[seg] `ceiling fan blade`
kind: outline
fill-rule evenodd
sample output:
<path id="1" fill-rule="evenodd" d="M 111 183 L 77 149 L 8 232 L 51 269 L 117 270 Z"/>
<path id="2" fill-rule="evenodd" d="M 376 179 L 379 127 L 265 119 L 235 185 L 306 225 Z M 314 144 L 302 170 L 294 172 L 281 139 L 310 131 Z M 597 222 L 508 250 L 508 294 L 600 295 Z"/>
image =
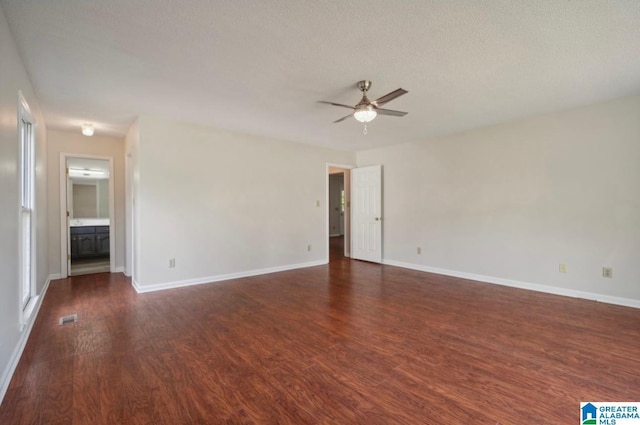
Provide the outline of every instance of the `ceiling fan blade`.
<path id="1" fill-rule="evenodd" d="M 398 89 L 383 96 L 377 99 L 372 102 L 371 103 L 377 106 L 380 106 L 398 97 L 407 93 L 408 93 L 408 91 L 401 88 Z"/>
<path id="2" fill-rule="evenodd" d="M 350 106 L 342 104 L 332 102 L 324 101 L 318 101 L 318 103 L 322 103 L 331 105 L 335 106 L 348 108 L 353 110 L 355 108 L 352 106 Z"/>
<path id="3" fill-rule="evenodd" d="M 350 114 L 333 122 L 334 123 L 342 122 L 343 121 L 353 116 L 353 114 Z"/>
<path id="4" fill-rule="evenodd" d="M 407 112 L 391 110 L 379 108 L 376 108 L 376 112 L 381 115 L 400 116 L 400 117 L 404 116 L 408 113 Z"/>

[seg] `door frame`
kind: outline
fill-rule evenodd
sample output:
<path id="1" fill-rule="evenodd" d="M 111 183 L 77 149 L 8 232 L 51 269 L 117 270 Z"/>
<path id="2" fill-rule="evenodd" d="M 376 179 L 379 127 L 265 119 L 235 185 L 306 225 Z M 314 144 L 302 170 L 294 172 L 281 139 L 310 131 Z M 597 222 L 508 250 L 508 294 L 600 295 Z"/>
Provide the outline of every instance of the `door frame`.
<path id="1" fill-rule="evenodd" d="M 69 219 L 67 216 L 68 207 L 67 203 L 69 186 L 66 170 L 67 166 L 67 159 L 75 158 L 105 160 L 109 162 L 109 216 L 110 224 L 109 228 L 110 248 L 110 273 L 116 272 L 115 261 L 116 255 L 115 248 L 116 244 L 115 229 L 115 213 L 114 164 L 113 157 L 87 154 L 72 153 L 60 152 L 60 197 L 59 201 L 60 205 L 60 252 L 61 278 L 68 277 L 70 270 L 70 260 Z"/>
<path id="2" fill-rule="evenodd" d="M 348 174 L 344 173 L 345 201 L 344 224 L 344 236 L 345 240 L 344 245 L 344 253 L 345 257 L 351 257 L 351 222 L 350 215 L 351 201 L 350 197 L 351 193 L 351 180 L 350 171 L 357 167 L 353 165 L 349 165 L 333 163 L 326 163 L 325 177 L 326 181 L 325 207 L 325 240 L 327 241 L 326 256 L 326 262 L 328 263 L 330 259 L 329 246 L 330 231 L 329 214 L 329 194 L 330 186 L 329 178 L 330 174 L 329 172 L 330 168 L 339 168 L 349 172 Z"/>

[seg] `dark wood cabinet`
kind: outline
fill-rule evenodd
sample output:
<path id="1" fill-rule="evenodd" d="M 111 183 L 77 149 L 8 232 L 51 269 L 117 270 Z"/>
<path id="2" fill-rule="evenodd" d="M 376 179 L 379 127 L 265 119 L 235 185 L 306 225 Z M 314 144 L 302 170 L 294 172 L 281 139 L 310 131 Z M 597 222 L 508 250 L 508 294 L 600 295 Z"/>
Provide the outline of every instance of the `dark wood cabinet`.
<path id="1" fill-rule="evenodd" d="M 96 226 L 96 245 L 95 249 L 97 255 L 108 255 L 110 252 L 109 226 Z"/>
<path id="2" fill-rule="evenodd" d="M 76 240 L 77 256 L 82 257 L 91 256 L 95 254 L 95 234 L 85 234 L 83 235 L 78 235 Z"/>
<path id="3" fill-rule="evenodd" d="M 86 226 L 82 227 L 70 227 L 71 247 L 71 259 L 77 259 L 109 255 L 110 251 L 109 238 L 109 226 Z"/>

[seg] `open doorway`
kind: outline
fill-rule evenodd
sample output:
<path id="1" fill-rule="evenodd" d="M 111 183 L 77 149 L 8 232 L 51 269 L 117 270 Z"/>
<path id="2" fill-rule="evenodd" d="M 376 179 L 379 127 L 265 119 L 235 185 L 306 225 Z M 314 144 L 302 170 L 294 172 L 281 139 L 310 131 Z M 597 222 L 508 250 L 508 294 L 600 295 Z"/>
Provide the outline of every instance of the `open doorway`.
<path id="1" fill-rule="evenodd" d="M 92 157 L 85 157 L 65 156 L 65 178 L 64 203 L 66 210 L 66 218 L 63 233 L 63 243 L 66 255 L 66 270 L 68 276 L 106 272 L 113 271 L 113 228 L 112 224 L 113 204 L 112 164 L 110 159 L 103 159 Z"/>
<path id="2" fill-rule="evenodd" d="M 329 262 L 340 260 L 350 256 L 350 196 L 349 192 L 350 184 L 350 169 L 343 166 L 336 166 L 328 165 L 327 170 L 328 179 L 327 182 L 327 201 L 328 209 L 327 213 L 328 255 Z"/>

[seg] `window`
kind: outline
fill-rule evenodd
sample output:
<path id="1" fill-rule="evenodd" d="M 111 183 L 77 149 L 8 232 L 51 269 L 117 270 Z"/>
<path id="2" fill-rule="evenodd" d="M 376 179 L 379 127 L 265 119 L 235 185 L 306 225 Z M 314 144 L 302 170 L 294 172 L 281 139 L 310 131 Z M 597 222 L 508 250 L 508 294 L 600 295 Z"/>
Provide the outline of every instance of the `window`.
<path id="1" fill-rule="evenodd" d="M 20 95 L 18 119 L 19 135 L 19 154 L 20 174 L 19 178 L 20 204 L 19 242 L 20 270 L 20 310 L 24 312 L 28 309 L 29 303 L 34 295 L 34 209 L 34 182 L 35 178 L 34 137 L 34 123 L 28 106 L 21 93 Z"/>
<path id="2" fill-rule="evenodd" d="M 343 189 L 341 189 L 341 202 L 340 200 L 341 208 L 341 212 L 344 213 L 345 211 L 345 190 Z"/>

